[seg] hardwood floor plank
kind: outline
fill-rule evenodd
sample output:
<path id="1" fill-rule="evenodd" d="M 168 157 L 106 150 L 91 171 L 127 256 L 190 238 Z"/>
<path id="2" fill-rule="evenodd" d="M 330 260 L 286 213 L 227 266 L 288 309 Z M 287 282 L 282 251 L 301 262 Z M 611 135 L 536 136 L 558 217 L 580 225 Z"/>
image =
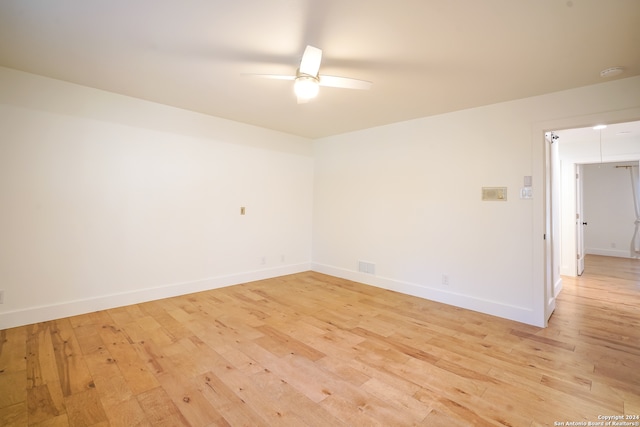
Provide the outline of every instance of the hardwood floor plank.
<path id="1" fill-rule="evenodd" d="M 58 384 L 52 384 L 51 389 L 48 384 L 38 386 L 32 387 L 27 390 L 28 395 L 27 400 L 29 424 L 34 424 L 41 423 L 48 420 L 56 418 L 63 414 L 66 414 L 66 408 L 64 407 L 63 400 L 61 393 L 56 393 L 59 389 Z"/>
<path id="2" fill-rule="evenodd" d="M 282 378 L 279 372 L 275 372 L 265 369 L 264 371 L 251 375 L 251 379 L 258 388 L 277 399 L 279 408 L 278 417 L 283 420 L 285 417 L 291 417 L 290 421 L 294 423 L 288 425 L 304 425 L 320 427 L 329 425 L 336 426 L 343 426 L 344 424 L 330 412 L 307 397 L 286 380 Z"/>
<path id="3" fill-rule="evenodd" d="M 91 373 L 94 386 L 99 392 L 103 404 L 107 407 L 114 407 L 119 403 L 127 400 L 134 395 L 126 379 L 120 370 L 116 360 L 113 357 L 106 349 L 102 348 L 85 356 L 90 373 Z"/>
<path id="4" fill-rule="evenodd" d="M 516 336 L 548 345 L 553 346 L 572 352 L 575 350 L 575 345 L 574 345 L 557 340 L 537 335 L 534 333 L 527 333 L 514 329 L 510 332 Z"/>
<path id="5" fill-rule="evenodd" d="M 167 427 L 191 427 L 187 420 L 168 395 L 165 389 L 159 386 L 138 394 L 137 399 L 146 416 L 147 420 L 152 426 Z"/>
<path id="6" fill-rule="evenodd" d="M 316 403 L 322 400 L 332 393 L 328 391 L 335 387 L 340 387 L 340 379 L 323 370 L 312 361 L 299 355 L 291 354 L 281 357 L 275 355 L 257 343 L 252 342 L 242 344 L 239 348 L 244 354 L 259 362 L 263 369 L 254 373 L 267 372 L 272 372 L 278 376 L 281 380 L 285 381 L 298 391 L 302 395 Z"/>
<path id="7" fill-rule="evenodd" d="M 125 400 L 120 402 L 116 405 L 105 404 L 104 408 L 109 422 L 109 426 L 113 427 L 118 426 L 145 427 L 152 427 L 153 425 L 148 419 L 139 402 L 136 398 L 132 396 Z"/>
<path id="8" fill-rule="evenodd" d="M 306 358 L 313 361 L 317 360 L 325 356 L 325 354 L 272 327 L 265 325 L 254 328 L 264 334 L 264 336 L 258 339 L 254 340 L 264 347 L 268 347 L 270 351 L 282 357 L 291 354 L 295 354 Z"/>
<path id="9" fill-rule="evenodd" d="M 248 375 L 234 369 L 230 369 L 224 372 L 216 374 L 244 402 L 256 413 L 262 417 L 268 425 L 279 426 L 304 425 L 304 421 L 296 414 L 295 409 L 289 406 L 286 400 L 282 399 L 283 391 L 274 389 L 281 381 L 272 377 L 265 378 L 262 371 L 257 373 Z"/>
<path id="10" fill-rule="evenodd" d="M 109 423 L 105 412 L 99 397 L 98 391 L 93 388 L 83 391 L 75 392 L 64 397 L 64 402 L 68 417 L 70 427 L 81 426 L 97 426 L 99 425 L 107 427 Z"/>
<path id="11" fill-rule="evenodd" d="M 223 381 L 212 372 L 208 372 L 197 377 L 200 383 L 205 385 L 202 389 L 203 395 L 208 401 L 225 419 L 230 425 L 235 426 L 257 427 L 269 425 L 261 416 L 252 409 Z"/>
<path id="12" fill-rule="evenodd" d="M 29 425 L 28 420 L 28 412 L 27 405 L 25 401 L 10 405 L 11 406 L 0 407 L 0 425 L 5 426 L 25 426 Z"/>
<path id="13" fill-rule="evenodd" d="M 386 420 L 381 420 L 376 418 L 376 414 L 368 410 L 368 403 L 366 399 L 356 400 L 351 399 L 346 396 L 336 395 L 332 395 L 323 400 L 320 405 L 332 414 L 338 414 L 345 425 L 350 426 L 383 426 L 392 424 L 386 424 Z"/>
<path id="14" fill-rule="evenodd" d="M 190 425 L 195 426 L 205 426 L 213 423 L 222 426 L 227 426 L 229 425 L 221 414 L 217 411 L 214 408 L 199 390 L 194 380 L 189 377 L 181 377 L 171 372 L 163 372 L 158 377 L 160 384 L 175 405 Z"/>
<path id="15" fill-rule="evenodd" d="M 640 402 L 638 402 L 634 400 L 627 400 L 629 401 L 625 401 L 623 413 L 626 414 L 640 414 Z"/>
<path id="16" fill-rule="evenodd" d="M 2 393 L 0 393 L 0 408 L 11 406 L 20 403 L 24 403 L 27 399 L 28 392 L 27 387 L 27 377 L 26 370 L 20 371 L 3 372 L 0 377 L 3 385 Z"/>
<path id="17" fill-rule="evenodd" d="M 580 396 L 580 398 L 586 401 L 591 401 L 596 405 L 608 408 L 612 412 L 618 412 L 622 411 L 621 399 L 613 396 L 595 396 L 592 392 L 592 383 L 583 383 L 583 387 L 576 387 L 576 384 L 581 384 L 579 381 L 571 382 L 545 375 L 544 374 L 540 384 L 552 388 L 557 391 L 569 395 Z"/>
<path id="18" fill-rule="evenodd" d="M 431 426 L 464 427 L 468 427 L 469 425 L 467 421 L 463 419 L 451 416 L 451 414 L 447 414 L 436 410 L 432 410 L 424 419 L 420 424 L 422 426 Z"/>
<path id="19" fill-rule="evenodd" d="M 508 421 L 504 421 L 500 417 L 500 422 L 496 421 L 491 421 L 491 418 L 499 416 L 500 412 L 491 407 L 489 410 L 482 405 L 467 405 L 460 397 L 452 399 L 428 388 L 424 387 L 414 394 L 415 398 L 432 406 L 435 409 L 426 416 L 424 421 L 428 421 L 428 425 L 441 425 L 445 426 L 449 422 L 453 425 L 479 426 L 518 425 Z M 472 401 L 474 396 L 469 396 L 468 400 Z M 457 401 L 461 399 L 463 403 Z M 437 413 L 437 418 L 433 415 Z"/>
<path id="20" fill-rule="evenodd" d="M 338 359 L 322 359 L 314 363 L 324 370 L 349 383 L 355 386 L 361 386 L 371 378 L 371 377 L 363 372 L 365 371 L 357 368 L 359 367 L 354 367 L 352 361 L 345 361 Z"/>
<path id="21" fill-rule="evenodd" d="M 423 350 L 413 347 L 393 338 L 390 336 L 386 337 L 363 328 L 358 327 L 350 330 L 353 333 L 367 339 L 382 343 L 407 356 L 424 361 L 428 363 L 434 364 L 441 358 L 437 355 L 435 355 Z"/>
<path id="22" fill-rule="evenodd" d="M 417 420 L 423 420 L 433 409 L 431 405 L 420 401 L 411 394 L 407 394 L 405 390 L 401 389 L 397 389 L 391 384 L 387 383 L 376 377 L 364 383 L 361 388 L 368 393 L 386 402 L 395 408 L 394 410 L 403 413 L 410 414 L 410 417 L 404 422 L 408 424 L 414 423 Z"/>
<path id="23" fill-rule="evenodd" d="M 99 326 L 100 334 L 107 350 L 111 356 L 104 359 L 109 363 L 116 363 L 120 371 L 126 380 L 132 392 L 136 395 L 142 392 L 155 388 L 159 385 L 157 380 L 147 367 L 145 360 L 141 359 L 138 353 L 139 349 L 143 344 L 136 344 L 121 330 L 111 324 L 108 324 Z"/>
<path id="24" fill-rule="evenodd" d="M 87 390 L 93 382 L 78 342 L 75 335 L 71 324 L 68 319 L 61 319 L 55 322 L 55 326 L 51 331 L 52 343 L 58 372 L 58 376 L 64 395 L 67 396 Z"/>
<path id="25" fill-rule="evenodd" d="M 59 376 L 52 338 L 51 329 L 54 325 L 53 321 L 27 326 L 28 333 L 26 343 L 27 357 L 27 378 L 29 386 L 33 387 L 50 383 L 60 384 Z"/>
<path id="26" fill-rule="evenodd" d="M 0 330 L 0 374 L 24 371 L 26 368 L 26 356 L 27 352 L 26 343 L 28 334 L 27 327 L 20 327 L 4 330 Z"/>

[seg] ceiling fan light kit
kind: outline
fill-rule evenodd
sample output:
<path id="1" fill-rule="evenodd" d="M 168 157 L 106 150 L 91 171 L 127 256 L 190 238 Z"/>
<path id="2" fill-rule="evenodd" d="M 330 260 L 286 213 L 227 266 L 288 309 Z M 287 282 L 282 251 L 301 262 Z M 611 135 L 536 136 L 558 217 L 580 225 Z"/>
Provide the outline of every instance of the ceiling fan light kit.
<path id="1" fill-rule="evenodd" d="M 277 75 L 251 74 L 255 76 L 273 79 L 288 80 L 294 80 L 294 92 L 299 103 L 305 103 L 309 100 L 314 98 L 319 94 L 319 86 L 351 89 L 366 90 L 370 89 L 372 83 L 368 81 L 344 77 L 320 75 L 319 71 L 322 58 L 322 49 L 307 45 L 301 60 L 300 65 L 295 76 L 289 75 Z"/>
<path id="2" fill-rule="evenodd" d="M 318 79 L 312 76 L 306 75 L 300 75 L 296 77 L 294 85 L 294 91 L 296 95 L 299 100 L 308 100 L 314 98 L 318 95 L 319 91 L 319 84 Z"/>

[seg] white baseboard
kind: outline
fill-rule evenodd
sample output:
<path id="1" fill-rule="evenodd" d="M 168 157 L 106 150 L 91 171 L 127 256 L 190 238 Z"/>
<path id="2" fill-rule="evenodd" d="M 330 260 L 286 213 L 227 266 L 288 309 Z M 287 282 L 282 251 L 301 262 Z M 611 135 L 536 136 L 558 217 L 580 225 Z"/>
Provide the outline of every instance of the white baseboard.
<path id="1" fill-rule="evenodd" d="M 311 269 L 311 265 L 307 263 L 258 270 L 229 275 L 213 277 L 194 281 L 164 285 L 156 287 L 137 290 L 130 292 L 107 295 L 92 298 L 70 301 L 49 305 L 28 308 L 0 313 L 0 330 L 30 324 L 83 314 L 96 311 L 172 297 L 219 288 L 227 286 L 303 272 Z"/>
<path id="2" fill-rule="evenodd" d="M 561 277 L 559 277 L 554 284 L 554 298 L 558 296 L 561 291 L 563 287 L 563 281 Z"/>
<path id="3" fill-rule="evenodd" d="M 311 268 L 314 271 L 349 280 L 422 298 L 462 308 L 541 327 L 540 320 L 535 315 L 534 311 L 529 308 L 510 305 L 435 288 L 359 272 L 322 264 L 312 263 Z"/>
<path id="4" fill-rule="evenodd" d="M 595 248 L 585 248 L 585 253 L 588 254 L 606 256 L 625 258 L 632 258 L 629 248 L 622 250 L 623 249 Z"/>

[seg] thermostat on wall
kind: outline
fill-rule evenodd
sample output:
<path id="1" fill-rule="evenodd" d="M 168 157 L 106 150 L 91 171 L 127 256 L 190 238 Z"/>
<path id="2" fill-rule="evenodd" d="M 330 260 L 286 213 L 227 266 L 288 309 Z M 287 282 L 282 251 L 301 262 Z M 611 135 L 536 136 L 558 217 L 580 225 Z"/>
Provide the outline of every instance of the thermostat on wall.
<path id="1" fill-rule="evenodd" d="M 482 187 L 482 201 L 507 201 L 507 187 Z"/>

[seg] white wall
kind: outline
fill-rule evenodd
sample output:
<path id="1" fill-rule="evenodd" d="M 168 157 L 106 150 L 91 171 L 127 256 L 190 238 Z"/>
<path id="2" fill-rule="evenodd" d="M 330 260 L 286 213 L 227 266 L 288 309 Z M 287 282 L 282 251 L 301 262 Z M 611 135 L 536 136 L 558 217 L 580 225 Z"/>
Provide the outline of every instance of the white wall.
<path id="1" fill-rule="evenodd" d="M 545 215 L 543 199 L 544 167 L 544 130 L 554 130 L 558 124 L 576 127 L 588 125 L 592 118 L 624 117 L 640 106 L 640 78 L 631 78 L 578 89 L 415 120 L 318 140 L 314 144 L 316 161 L 313 242 L 314 268 L 324 272 L 528 323 L 543 325 L 545 321 L 543 284 Z M 480 196 L 482 186 L 508 186 L 508 202 L 482 202 Z M 517 197 L 525 175 L 534 175 L 534 200 L 522 200 Z M 375 264 L 375 275 L 357 272 L 359 259 Z M 448 275 L 449 285 L 443 285 L 442 275 Z"/>
<path id="2" fill-rule="evenodd" d="M 584 170 L 584 220 L 589 223 L 585 228 L 585 253 L 628 258 L 632 257 L 630 247 L 635 228 L 635 212 L 630 171 L 624 168 L 615 168 L 621 165 L 627 165 L 631 163 L 606 163 L 585 165 Z"/>
<path id="3" fill-rule="evenodd" d="M 5 293 L 5 302 L 0 307 L 0 329 L 63 316 L 310 269 L 313 162 L 310 140 L 18 72 L 0 67 L 0 287 Z M 240 206 L 246 206 L 246 216 L 240 216 Z"/>

